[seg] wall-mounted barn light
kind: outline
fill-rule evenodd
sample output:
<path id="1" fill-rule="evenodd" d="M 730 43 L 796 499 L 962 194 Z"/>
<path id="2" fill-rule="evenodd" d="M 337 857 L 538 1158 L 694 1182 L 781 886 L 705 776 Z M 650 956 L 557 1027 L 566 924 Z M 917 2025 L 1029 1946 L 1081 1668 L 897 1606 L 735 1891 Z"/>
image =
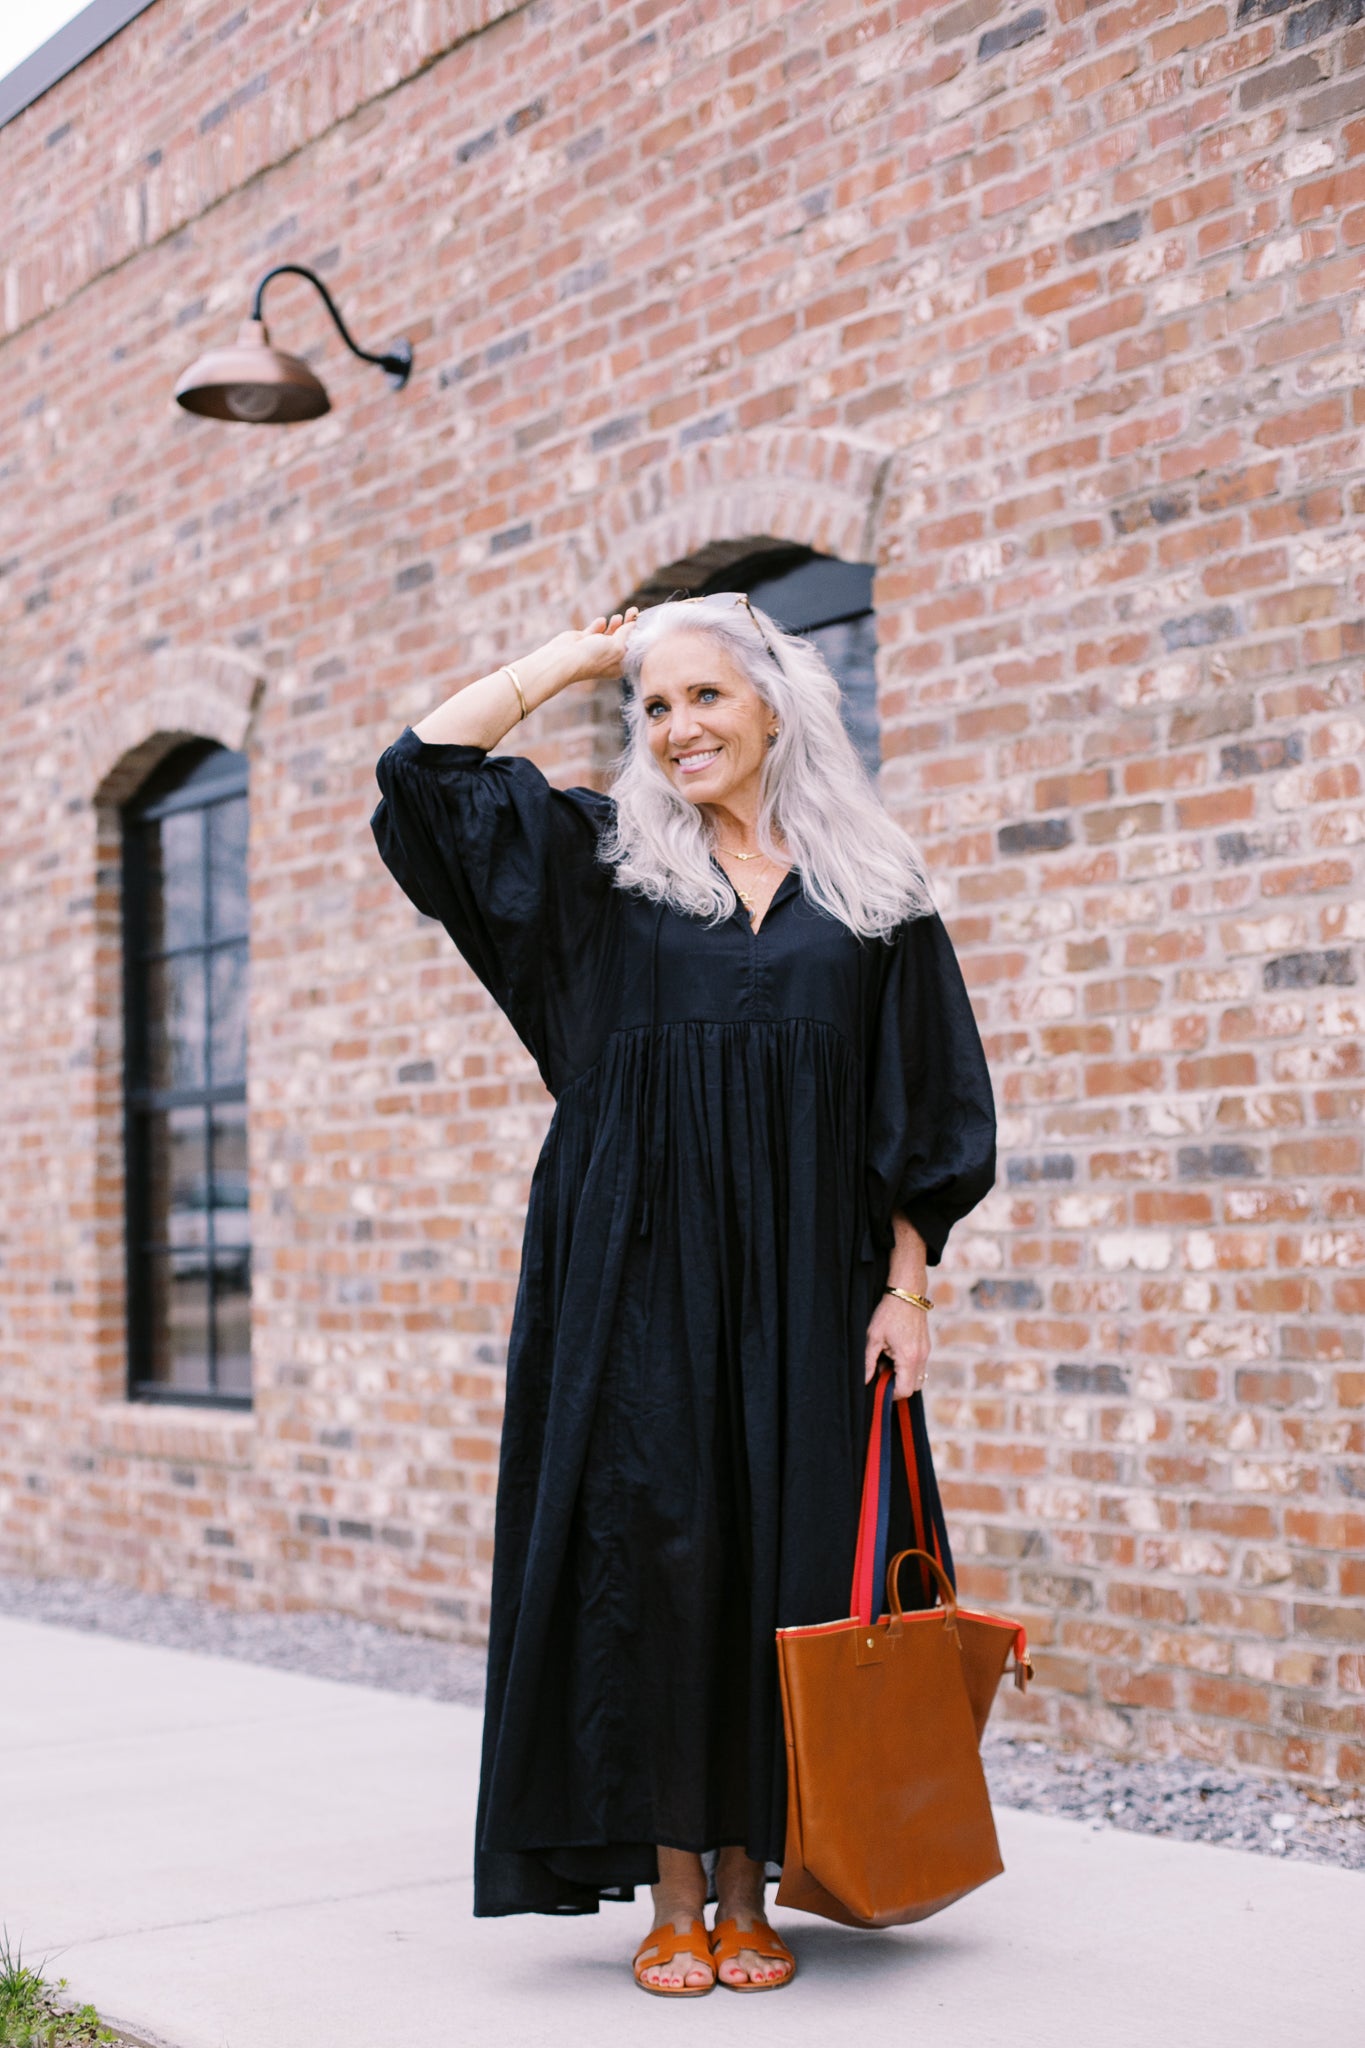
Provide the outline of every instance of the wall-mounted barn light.
<path id="1" fill-rule="evenodd" d="M 396 340 L 383 355 L 362 350 L 350 335 L 325 285 L 309 268 L 286 263 L 269 270 L 255 287 L 249 319 L 240 326 L 235 344 L 203 354 L 181 376 L 173 393 L 180 405 L 197 414 L 240 423 L 283 424 L 317 417 L 330 410 L 330 399 L 321 381 L 305 362 L 271 346 L 261 310 L 264 291 L 273 278 L 287 273 L 308 279 L 318 290 L 346 347 L 360 359 L 382 368 L 392 388 L 403 388 L 411 371 L 413 352 L 407 340 Z"/>

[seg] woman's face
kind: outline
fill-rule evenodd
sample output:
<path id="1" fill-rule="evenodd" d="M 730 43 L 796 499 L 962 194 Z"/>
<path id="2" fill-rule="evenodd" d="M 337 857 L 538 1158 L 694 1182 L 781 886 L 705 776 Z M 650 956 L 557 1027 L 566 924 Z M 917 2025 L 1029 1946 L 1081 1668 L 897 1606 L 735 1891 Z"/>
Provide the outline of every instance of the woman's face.
<path id="1" fill-rule="evenodd" d="M 719 643 L 707 634 L 672 632 L 646 655 L 641 672 L 641 699 L 648 743 L 657 763 L 674 787 L 694 804 L 718 807 L 751 817 L 756 816 L 769 737 L 778 728 L 776 715 Z"/>

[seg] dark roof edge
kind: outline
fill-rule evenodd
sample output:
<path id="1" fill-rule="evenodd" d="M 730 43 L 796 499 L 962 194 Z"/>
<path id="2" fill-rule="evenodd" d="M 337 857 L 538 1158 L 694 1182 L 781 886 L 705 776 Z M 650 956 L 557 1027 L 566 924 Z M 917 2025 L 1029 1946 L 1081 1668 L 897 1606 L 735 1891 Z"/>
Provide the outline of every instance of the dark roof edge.
<path id="1" fill-rule="evenodd" d="M 92 0 L 81 12 L 0 80 L 0 128 L 29 106 L 151 5 L 155 0 Z"/>

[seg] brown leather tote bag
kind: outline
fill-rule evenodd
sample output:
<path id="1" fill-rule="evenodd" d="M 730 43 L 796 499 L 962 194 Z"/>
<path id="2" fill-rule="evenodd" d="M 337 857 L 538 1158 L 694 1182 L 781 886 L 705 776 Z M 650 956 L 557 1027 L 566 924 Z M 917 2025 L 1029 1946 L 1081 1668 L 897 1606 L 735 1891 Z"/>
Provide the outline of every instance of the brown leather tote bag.
<path id="1" fill-rule="evenodd" d="M 1015 1682 L 1022 1688 L 1030 1671 L 1023 1628 L 1012 1620 L 963 1612 L 939 1557 L 926 1548 L 902 1550 L 885 1569 L 888 1613 L 873 1619 L 872 1596 L 884 1559 L 892 1434 L 892 1374 L 879 1378 L 865 1479 L 851 1618 L 776 1632 L 789 1772 L 787 1832 L 778 1903 L 854 1926 L 887 1926 L 925 1919 L 1003 1870 L 979 1753 L 979 1739 L 1010 1648 L 1015 1648 Z M 898 1588 L 901 1564 L 912 1557 L 933 1577 L 942 1605 L 904 1613 Z M 924 1528 L 907 1403 L 898 1406 L 917 1529 Z"/>

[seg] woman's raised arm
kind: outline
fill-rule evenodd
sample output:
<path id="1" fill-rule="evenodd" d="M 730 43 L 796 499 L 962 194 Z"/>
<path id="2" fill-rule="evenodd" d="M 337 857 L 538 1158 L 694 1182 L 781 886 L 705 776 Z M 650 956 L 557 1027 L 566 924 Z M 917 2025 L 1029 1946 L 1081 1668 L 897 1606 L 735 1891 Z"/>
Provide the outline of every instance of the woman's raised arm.
<path id="1" fill-rule="evenodd" d="M 596 618 L 586 630 L 567 629 L 515 662 L 516 682 L 505 666 L 468 684 L 412 728 L 423 743 L 467 745 L 487 750 L 498 744 L 522 717 L 577 681 L 619 677 L 623 667 L 628 631 L 638 613 L 633 605 L 623 614 Z"/>

